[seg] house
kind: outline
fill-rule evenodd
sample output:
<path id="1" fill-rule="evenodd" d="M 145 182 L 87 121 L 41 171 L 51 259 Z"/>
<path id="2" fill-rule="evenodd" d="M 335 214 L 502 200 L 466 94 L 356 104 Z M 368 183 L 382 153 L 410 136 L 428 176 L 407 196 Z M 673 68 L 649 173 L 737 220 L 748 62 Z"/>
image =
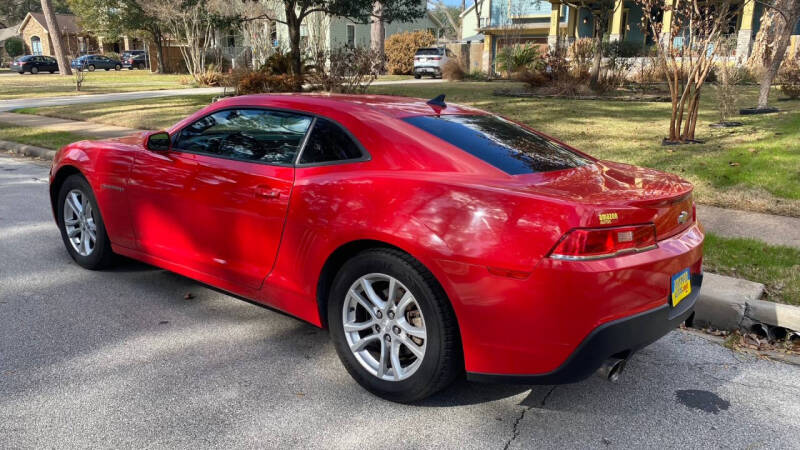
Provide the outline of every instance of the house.
<path id="1" fill-rule="evenodd" d="M 127 50 L 144 48 L 143 43 L 136 39 L 130 39 L 126 36 L 117 41 L 110 41 L 104 42 L 102 38 L 95 36 L 82 28 L 76 16 L 69 14 L 56 14 L 56 20 L 67 57 L 76 57 L 83 54 L 112 52 L 119 53 Z M 46 20 L 43 13 L 28 13 L 19 26 L 19 34 L 25 44 L 27 54 L 54 56 L 52 44 Z"/>
<path id="2" fill-rule="evenodd" d="M 6 28 L 0 28 L 0 62 L 6 61 L 9 57 L 5 49 L 4 43 L 7 39 L 19 36 L 19 25 Z"/>
<path id="3" fill-rule="evenodd" d="M 28 13 L 19 26 L 19 34 L 25 44 L 27 54 L 54 56 L 53 48 L 46 20 L 43 13 Z M 97 49 L 97 41 L 82 30 L 77 20 L 76 16 L 68 14 L 56 14 L 56 19 L 66 54 L 70 56 L 76 56 Z"/>
<path id="4" fill-rule="evenodd" d="M 559 41 L 559 37 L 566 37 L 560 42 L 571 43 L 576 39 L 592 37 L 594 32 L 593 17 L 589 10 L 569 5 L 556 0 L 478 0 L 482 5 L 481 24 L 475 24 L 474 5 L 463 13 L 462 39 L 470 34 L 484 34 L 484 71 L 493 71 L 495 58 L 499 50 L 508 45 L 520 43 L 527 43 L 553 46 Z M 610 41 L 619 41 L 640 44 L 643 48 L 654 43 L 641 29 L 642 8 L 632 0 L 616 0 L 616 5 L 607 36 Z M 750 54 L 764 9 L 760 3 L 751 0 L 745 2 L 737 13 L 736 23 L 731 25 L 729 35 L 737 40 L 736 57 L 743 61 Z M 789 52 L 795 53 L 800 45 L 800 23 L 797 23 Z M 669 19 L 668 14 L 660 14 L 662 20 Z"/>
<path id="5" fill-rule="evenodd" d="M 361 24 L 342 17 L 331 17 L 318 13 L 312 15 L 307 18 L 301 28 L 301 40 L 303 47 L 329 50 L 340 46 L 363 47 L 371 47 L 371 24 Z M 409 22 L 394 22 L 385 24 L 384 33 L 385 37 L 408 31 L 428 30 L 438 39 L 443 37 L 445 27 L 428 9 L 422 18 Z M 289 39 L 287 26 L 283 24 L 274 23 L 273 46 L 288 48 Z M 427 5 L 426 0 L 421 0 L 422 5 Z"/>

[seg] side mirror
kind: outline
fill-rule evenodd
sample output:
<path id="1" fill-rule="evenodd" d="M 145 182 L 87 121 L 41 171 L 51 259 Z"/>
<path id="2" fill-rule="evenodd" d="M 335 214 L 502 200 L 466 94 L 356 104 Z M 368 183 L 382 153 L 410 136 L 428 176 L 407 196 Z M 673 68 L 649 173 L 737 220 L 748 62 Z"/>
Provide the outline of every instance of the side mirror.
<path id="1" fill-rule="evenodd" d="M 159 131 L 148 135 L 145 140 L 145 146 L 148 150 L 155 151 L 169 151 L 171 144 L 170 135 L 164 131 Z"/>

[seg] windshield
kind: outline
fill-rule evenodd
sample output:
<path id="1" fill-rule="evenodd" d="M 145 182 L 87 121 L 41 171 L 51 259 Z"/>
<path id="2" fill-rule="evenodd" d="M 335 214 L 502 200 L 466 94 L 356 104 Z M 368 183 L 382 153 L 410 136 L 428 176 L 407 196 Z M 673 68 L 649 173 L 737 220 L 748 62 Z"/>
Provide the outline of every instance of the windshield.
<path id="1" fill-rule="evenodd" d="M 404 118 L 405 121 L 463 150 L 491 165 L 511 175 L 535 173 L 573 168 L 592 163 L 590 159 L 573 151 L 566 147 L 517 125 L 509 121 L 493 115 L 444 115 L 440 116 L 419 116 Z"/>
<path id="2" fill-rule="evenodd" d="M 442 50 L 437 48 L 425 48 L 417 50 L 416 55 L 419 56 L 437 56 L 442 54 Z"/>

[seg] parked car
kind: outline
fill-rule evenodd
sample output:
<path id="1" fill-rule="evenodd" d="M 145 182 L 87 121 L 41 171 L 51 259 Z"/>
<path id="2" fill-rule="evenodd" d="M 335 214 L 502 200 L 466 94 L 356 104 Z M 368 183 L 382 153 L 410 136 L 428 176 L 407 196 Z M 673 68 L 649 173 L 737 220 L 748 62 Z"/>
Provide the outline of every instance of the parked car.
<path id="1" fill-rule="evenodd" d="M 10 65 L 10 70 L 15 71 L 21 74 L 28 72 L 32 74 L 36 74 L 43 72 L 55 73 L 58 69 L 57 59 L 48 56 L 36 55 L 24 55 L 16 58 Z"/>
<path id="2" fill-rule="evenodd" d="M 137 69 L 145 69 L 148 64 L 147 55 L 143 53 L 139 54 L 131 55 L 123 55 L 122 60 L 122 67 L 130 70 Z"/>
<path id="3" fill-rule="evenodd" d="M 424 75 L 429 75 L 435 78 L 442 76 L 442 69 L 447 61 L 455 55 L 449 49 L 436 47 L 437 48 L 419 48 L 415 54 L 413 70 L 415 79 L 419 79 Z"/>
<path id="4" fill-rule="evenodd" d="M 390 96 L 252 95 L 221 99 L 163 131 L 142 133 L 119 139 L 76 142 L 57 151 L 50 173 L 50 202 L 68 254 L 82 267 L 93 270 L 108 267 L 119 254 L 164 268 L 328 329 L 343 366 L 364 389 L 401 403 L 418 400 L 443 388 L 465 371 L 471 380 L 536 384 L 570 383 L 599 372 L 616 379 L 628 357 L 691 318 L 702 280 L 703 232 L 696 219 L 691 184 L 675 175 L 594 158 L 532 129 L 484 111 L 444 103 L 444 95 L 430 101 Z"/>
<path id="5" fill-rule="evenodd" d="M 112 59 L 102 55 L 85 55 L 80 57 L 76 58 L 71 61 L 71 67 L 80 71 L 87 70 L 91 72 L 97 69 L 104 69 L 107 71 L 113 69 L 119 71 L 122 67 L 122 63 L 118 60 Z"/>

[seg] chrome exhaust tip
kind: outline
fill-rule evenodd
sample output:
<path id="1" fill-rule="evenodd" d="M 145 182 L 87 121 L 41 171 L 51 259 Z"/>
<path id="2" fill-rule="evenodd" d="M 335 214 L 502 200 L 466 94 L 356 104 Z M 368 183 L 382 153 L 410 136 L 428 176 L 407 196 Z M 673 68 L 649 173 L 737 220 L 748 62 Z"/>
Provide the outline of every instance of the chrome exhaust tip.
<path id="1" fill-rule="evenodd" d="M 626 359 L 614 358 L 608 358 L 597 371 L 597 375 L 613 383 L 617 383 L 626 363 Z"/>

